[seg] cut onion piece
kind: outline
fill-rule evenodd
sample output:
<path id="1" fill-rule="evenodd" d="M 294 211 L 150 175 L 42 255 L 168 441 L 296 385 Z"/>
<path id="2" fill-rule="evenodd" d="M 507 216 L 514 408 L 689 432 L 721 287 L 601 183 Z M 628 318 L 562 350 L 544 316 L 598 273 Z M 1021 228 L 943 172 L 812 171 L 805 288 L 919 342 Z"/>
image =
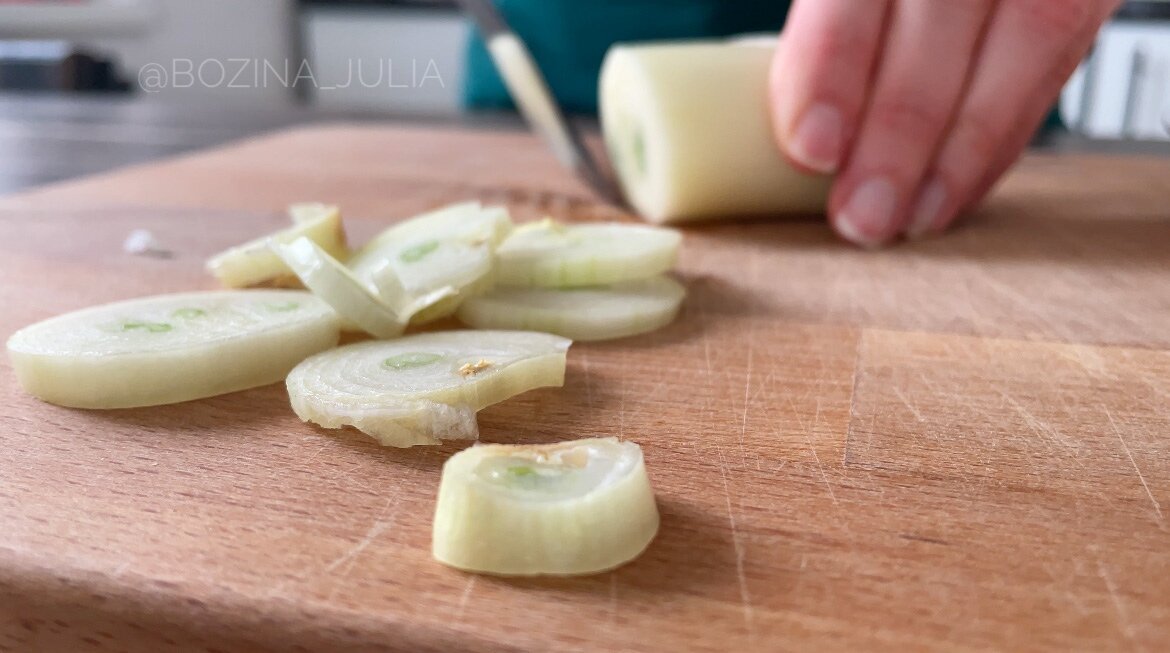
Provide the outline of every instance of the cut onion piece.
<path id="1" fill-rule="evenodd" d="M 110 409 L 169 404 L 242 390 L 277 382 L 306 357 L 337 345 L 339 335 L 337 315 L 327 304 L 303 291 L 209 291 L 205 292 L 155 296 L 100 306 L 59 316 L 21 329 L 8 340 L 7 349 L 18 379 L 27 392 L 49 403 L 78 408 Z"/>
<path id="2" fill-rule="evenodd" d="M 511 230 L 512 225 L 506 209 L 495 207 L 483 208 L 476 201 L 451 206 L 413 218 L 386 230 L 359 251 L 349 263 L 356 276 L 371 283 L 386 296 L 404 290 L 410 298 L 420 299 L 438 290 L 450 287 L 457 292 L 446 299 L 423 310 L 411 320 L 416 324 L 430 321 L 452 314 L 465 297 L 474 295 L 490 287 L 495 248 Z M 399 285 L 387 291 L 388 279 L 391 286 Z"/>
<path id="3" fill-rule="evenodd" d="M 355 427 L 388 446 L 404 447 L 439 443 L 446 439 L 475 439 L 478 435 L 475 413 L 485 407 L 534 388 L 563 385 L 566 352 L 572 341 L 545 333 L 482 331 L 453 331 L 421 334 L 390 341 L 356 343 L 309 358 L 291 372 L 286 381 L 293 409 L 301 419 L 328 428 Z"/>
<path id="4" fill-rule="evenodd" d="M 349 254 L 338 208 L 334 206 L 319 205 L 311 212 L 307 205 L 295 205 L 289 209 L 295 224 L 291 227 L 232 248 L 213 257 L 206 262 L 206 267 L 225 287 L 238 288 L 262 285 L 277 286 L 297 286 L 297 277 L 270 247 L 269 242 L 288 243 L 302 237 L 310 239 L 330 255 L 344 260 Z"/>
<path id="5" fill-rule="evenodd" d="M 277 242 L 270 243 L 272 248 L 310 290 L 334 308 L 345 321 L 378 338 L 395 338 L 402 334 L 411 316 L 423 306 L 422 302 L 404 301 L 396 305 L 391 305 L 384 301 L 368 286 L 359 280 L 343 265 L 308 238 L 303 237 L 285 245 Z M 447 291 L 426 296 L 423 300 L 433 302 L 447 295 Z"/>
<path id="6" fill-rule="evenodd" d="M 432 551 L 438 562 L 468 571 L 515 576 L 592 574 L 612 569 L 636 558 L 653 540 L 659 525 L 659 515 L 639 445 L 608 438 L 532 446 L 478 445 L 453 455 L 444 466 L 434 520 Z"/>
<path id="7" fill-rule="evenodd" d="M 558 289 L 499 287 L 482 296 L 469 299 L 459 309 L 458 318 L 467 325 L 477 328 L 498 329 L 527 329 L 548 332 L 583 341 L 593 341 L 619 338 L 654 331 L 672 322 L 677 315 L 685 295 L 683 286 L 669 277 L 661 276 L 647 279 L 602 286 Z"/>
<path id="8" fill-rule="evenodd" d="M 499 248 L 497 281 L 503 285 L 547 287 L 565 287 L 597 285 L 646 278 L 669 271 L 675 264 L 682 236 L 676 231 L 658 227 L 612 223 L 567 225 L 547 220 L 519 227 Z"/>
<path id="9" fill-rule="evenodd" d="M 330 216 L 335 214 L 340 216 L 339 207 L 317 202 L 304 202 L 302 203 L 295 203 L 288 206 L 287 212 L 291 221 L 295 224 L 300 224 L 314 222 L 324 217 Z"/>
<path id="10" fill-rule="evenodd" d="M 599 112 L 609 156 L 627 200 L 647 220 L 658 223 L 731 218 L 746 216 L 825 212 L 831 181 L 828 176 L 807 174 L 791 164 L 775 144 L 771 112 L 767 110 L 770 96 L 769 74 L 776 42 L 773 38 L 772 47 L 710 40 L 618 45 L 608 50 L 599 78 Z"/>

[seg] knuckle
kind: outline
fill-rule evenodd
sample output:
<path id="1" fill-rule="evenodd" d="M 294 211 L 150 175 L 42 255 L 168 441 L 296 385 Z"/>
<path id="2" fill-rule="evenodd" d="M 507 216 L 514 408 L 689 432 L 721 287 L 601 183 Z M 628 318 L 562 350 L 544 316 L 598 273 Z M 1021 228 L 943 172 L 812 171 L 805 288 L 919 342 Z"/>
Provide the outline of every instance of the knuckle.
<path id="1" fill-rule="evenodd" d="M 1010 0 L 1010 6 L 1021 19 L 1023 27 L 1027 32 L 1045 36 L 1059 36 L 1077 34 L 1092 18 L 1099 0 Z"/>
<path id="2" fill-rule="evenodd" d="M 896 91 L 891 93 L 889 98 L 875 100 L 870 110 L 869 122 L 878 129 L 905 136 L 934 139 L 943 129 L 949 118 L 949 109 L 941 103 L 924 99 L 921 93 Z"/>
<path id="3" fill-rule="evenodd" d="M 859 48 L 858 44 L 864 35 L 856 34 L 854 30 L 843 27 L 827 30 L 818 36 L 815 46 L 814 55 L 814 60 L 835 63 L 847 62 L 851 65 L 858 64 L 863 58 L 864 48 Z"/>
<path id="4" fill-rule="evenodd" d="M 944 8 L 949 11 L 966 16 L 982 19 L 991 9 L 995 4 L 996 0 L 950 0 L 949 2 L 939 3 L 932 3 L 931 8 L 935 7 Z"/>
<path id="5" fill-rule="evenodd" d="M 949 161 L 957 167 L 961 164 L 963 169 L 984 170 L 1000 157 L 1002 144 L 1005 138 L 1005 131 L 975 113 L 959 117 L 952 132 L 951 139 L 956 151 L 957 160 Z M 957 175 L 957 170 L 947 170 L 950 174 Z"/>

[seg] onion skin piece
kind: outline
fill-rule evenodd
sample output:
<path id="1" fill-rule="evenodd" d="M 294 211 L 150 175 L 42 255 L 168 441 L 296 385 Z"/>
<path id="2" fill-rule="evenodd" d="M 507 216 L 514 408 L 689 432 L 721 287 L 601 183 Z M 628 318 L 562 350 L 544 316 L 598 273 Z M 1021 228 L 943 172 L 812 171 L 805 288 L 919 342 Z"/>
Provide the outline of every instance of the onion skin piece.
<path id="1" fill-rule="evenodd" d="M 304 358 L 336 346 L 340 334 L 337 316 L 328 306 L 303 291 L 223 291 L 156 296 L 90 308 L 59 316 L 20 330 L 8 340 L 7 350 L 18 379 L 26 391 L 46 402 L 74 408 L 99 409 L 132 408 L 176 403 L 233 392 L 278 382 Z M 48 325 L 68 325 L 77 320 L 104 319 L 110 312 L 131 314 L 145 302 L 162 302 L 176 306 L 208 306 L 205 302 L 237 297 L 245 301 L 270 302 L 277 307 L 298 305 L 297 311 L 274 314 L 280 320 L 255 333 L 241 332 L 182 346 L 154 350 L 111 352 L 71 352 L 63 342 L 55 352 L 38 342 L 36 330 Z M 141 337 L 148 339 L 173 335 L 146 331 Z M 203 308 L 190 308 L 192 315 Z"/>
<path id="2" fill-rule="evenodd" d="M 640 448 L 636 444 L 606 438 L 566 442 L 553 445 L 478 445 L 453 455 L 444 466 L 433 525 L 432 554 L 438 562 L 467 571 L 505 576 L 576 575 L 600 573 L 620 566 L 639 556 L 656 536 L 660 519 Z M 564 452 L 590 450 L 621 452 L 624 468 L 578 495 L 527 498 L 503 485 L 486 480 L 480 471 L 485 461 L 495 457 L 511 460 L 538 460 Z"/>

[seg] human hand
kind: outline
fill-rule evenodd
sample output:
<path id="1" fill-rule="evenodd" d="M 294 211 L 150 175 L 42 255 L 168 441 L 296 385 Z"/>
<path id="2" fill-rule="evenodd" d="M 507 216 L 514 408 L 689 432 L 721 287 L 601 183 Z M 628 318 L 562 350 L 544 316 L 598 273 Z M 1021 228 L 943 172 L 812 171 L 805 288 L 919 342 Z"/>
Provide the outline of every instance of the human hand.
<path id="1" fill-rule="evenodd" d="M 903 233 L 915 237 L 940 232 L 963 210 L 978 202 L 1020 155 L 1062 88 L 1094 41 L 1098 28 L 1121 3 L 1117 0 L 795 0 L 772 66 L 770 93 L 775 134 L 782 150 L 799 168 L 836 175 L 829 201 L 830 223 L 844 239 L 869 248 L 883 245 Z"/>

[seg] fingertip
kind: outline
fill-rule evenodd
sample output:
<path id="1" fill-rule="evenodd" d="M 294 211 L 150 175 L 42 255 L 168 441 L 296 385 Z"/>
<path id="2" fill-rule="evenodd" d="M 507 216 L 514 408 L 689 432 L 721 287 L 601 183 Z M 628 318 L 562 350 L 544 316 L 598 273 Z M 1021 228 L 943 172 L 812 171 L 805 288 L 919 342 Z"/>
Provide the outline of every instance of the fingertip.
<path id="1" fill-rule="evenodd" d="M 942 179 L 936 176 L 929 180 L 922 188 L 917 198 L 905 233 L 908 239 L 920 239 L 941 230 L 939 225 L 945 224 L 945 216 L 944 211 L 947 207 L 948 197 L 947 187 Z"/>
<path id="2" fill-rule="evenodd" d="M 843 154 L 845 122 L 842 111 L 829 103 L 819 102 L 809 107 L 800 119 L 787 144 L 787 153 L 792 160 L 807 170 L 822 174 L 832 174 L 838 172 Z"/>
<path id="3" fill-rule="evenodd" d="M 868 249 L 875 249 L 886 245 L 897 236 L 899 224 L 899 188 L 893 179 L 880 175 L 861 180 L 857 184 L 839 181 L 834 193 L 836 201 L 830 203 L 840 207 L 831 212 L 833 225 L 836 231 L 848 241 Z"/>
<path id="4" fill-rule="evenodd" d="M 861 231 L 852 220 L 839 218 L 831 221 L 831 225 L 834 231 L 844 240 L 852 244 L 867 250 L 877 250 L 885 246 L 885 241 L 880 239 L 876 239 Z"/>

